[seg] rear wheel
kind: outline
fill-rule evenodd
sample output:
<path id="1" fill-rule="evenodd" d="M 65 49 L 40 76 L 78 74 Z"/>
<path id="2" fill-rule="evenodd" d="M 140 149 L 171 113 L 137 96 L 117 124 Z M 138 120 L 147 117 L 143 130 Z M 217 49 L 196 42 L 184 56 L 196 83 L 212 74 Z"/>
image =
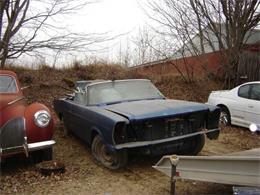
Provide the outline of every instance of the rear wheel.
<path id="1" fill-rule="evenodd" d="M 127 163 L 128 158 L 126 150 L 114 151 L 109 150 L 109 149 L 103 141 L 100 135 L 96 135 L 94 138 L 94 139 L 91 146 L 92 152 L 92 154 L 95 160 L 100 163 L 107 168 L 115 170 L 116 169 L 118 169 L 124 167 Z"/>

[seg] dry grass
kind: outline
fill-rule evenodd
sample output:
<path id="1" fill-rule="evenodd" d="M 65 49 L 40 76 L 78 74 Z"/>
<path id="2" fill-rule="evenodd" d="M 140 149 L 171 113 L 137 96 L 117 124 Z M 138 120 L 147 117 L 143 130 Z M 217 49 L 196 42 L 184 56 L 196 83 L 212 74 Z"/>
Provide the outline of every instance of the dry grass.
<path id="1" fill-rule="evenodd" d="M 20 67 L 10 67 L 10 69 L 15 71 L 18 75 L 19 79 L 23 86 L 31 85 L 31 90 L 26 90 L 29 94 L 29 98 L 33 101 L 40 98 L 40 96 L 44 96 L 44 100 L 46 100 L 45 95 L 40 92 L 47 93 L 55 98 L 69 92 L 65 89 L 73 86 L 69 84 L 78 80 L 84 80 L 103 79 L 108 80 L 123 79 L 146 78 L 151 80 L 161 91 L 168 98 L 189 100 L 190 101 L 205 102 L 210 92 L 220 88 L 220 85 L 216 82 L 207 80 L 201 78 L 192 83 L 185 83 L 180 76 L 172 74 L 166 75 L 157 75 L 144 73 L 135 69 L 127 69 L 117 65 L 103 65 L 105 64 L 84 66 L 76 64 L 72 67 L 60 69 L 56 69 L 46 66 L 41 66 L 41 68 L 37 70 L 33 70 Z M 38 95 L 27 91 L 32 91 L 32 89 L 38 89 Z M 52 98 L 47 97 L 47 100 Z"/>

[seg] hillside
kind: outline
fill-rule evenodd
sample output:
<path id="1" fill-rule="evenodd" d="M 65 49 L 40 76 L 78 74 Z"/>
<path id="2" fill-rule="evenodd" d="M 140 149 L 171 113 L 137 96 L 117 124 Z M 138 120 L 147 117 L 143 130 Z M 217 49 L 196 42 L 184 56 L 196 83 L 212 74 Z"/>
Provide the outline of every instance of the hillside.
<path id="1" fill-rule="evenodd" d="M 200 79 L 193 83 L 184 83 L 181 78 L 175 75 L 159 75 L 143 73 L 137 70 L 131 70 L 115 65 L 92 65 L 88 66 L 75 66 L 71 68 L 59 69 L 55 69 L 45 66 L 44 66 L 38 70 L 34 70 L 21 68 L 12 68 L 17 74 L 23 86 L 32 86 L 24 91 L 29 103 L 39 101 L 48 105 L 51 106 L 53 99 L 58 98 L 72 90 L 74 88 L 68 85 L 78 80 L 85 80 L 102 79 L 109 80 L 122 79 L 145 78 L 150 79 L 161 91 L 165 96 L 169 98 L 189 100 L 191 101 L 206 102 L 209 93 L 212 90 L 218 89 L 220 86 L 216 83 L 211 81 Z"/>

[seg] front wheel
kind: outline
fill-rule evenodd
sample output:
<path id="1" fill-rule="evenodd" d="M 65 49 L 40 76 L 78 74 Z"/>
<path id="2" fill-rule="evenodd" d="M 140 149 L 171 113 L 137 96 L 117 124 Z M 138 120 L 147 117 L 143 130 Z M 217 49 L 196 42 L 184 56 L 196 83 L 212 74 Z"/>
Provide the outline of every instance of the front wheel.
<path id="1" fill-rule="evenodd" d="M 221 107 L 221 112 L 219 121 L 219 125 L 228 126 L 232 123 L 231 122 L 230 114 L 227 108 L 223 107 Z"/>
<path id="2" fill-rule="evenodd" d="M 97 161 L 107 168 L 115 170 L 123 167 L 127 164 L 128 157 L 127 152 L 126 150 L 115 151 L 111 151 L 103 141 L 100 135 L 96 135 L 94 139 L 91 146 L 92 154 L 95 160 Z"/>

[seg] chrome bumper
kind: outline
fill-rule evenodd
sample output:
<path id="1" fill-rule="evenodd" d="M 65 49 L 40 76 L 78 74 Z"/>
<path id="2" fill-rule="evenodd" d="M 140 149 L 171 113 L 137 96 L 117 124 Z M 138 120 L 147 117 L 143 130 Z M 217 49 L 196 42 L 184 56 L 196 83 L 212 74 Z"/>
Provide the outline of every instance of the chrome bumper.
<path id="1" fill-rule="evenodd" d="M 55 143 L 55 141 L 54 140 L 42 141 L 43 142 L 28 143 L 26 134 L 25 121 L 24 117 L 17 117 L 6 122 L 0 129 L 0 157 L 3 156 L 8 156 L 14 154 L 21 153 L 25 153 L 27 157 L 29 156 L 29 152 L 33 151 L 40 150 L 52 147 Z"/>
<path id="2" fill-rule="evenodd" d="M 25 145 L 20 146 L 5 148 L 4 149 L 0 148 L 0 157 L 2 156 L 13 155 L 11 154 L 25 153 L 27 157 L 29 156 L 29 152 L 40 150 L 52 147 L 56 142 L 53 140 L 50 140 L 46 141 L 38 142 L 27 144 L 25 140 Z M 24 139 L 26 140 L 26 138 Z"/>
<path id="3" fill-rule="evenodd" d="M 146 146 L 159 144 L 183 139 L 195 136 L 197 135 L 206 134 L 218 131 L 221 129 L 217 128 L 216 129 L 206 130 L 201 131 L 179 136 L 173 137 L 162 139 L 155 140 L 149 141 L 141 141 L 131 142 L 115 145 L 114 148 L 117 149 L 132 148 Z"/>
<path id="4" fill-rule="evenodd" d="M 28 151 L 32 151 L 41 150 L 43 149 L 52 147 L 56 142 L 53 140 L 48 140 L 50 141 L 45 141 L 33 143 L 28 144 Z"/>

